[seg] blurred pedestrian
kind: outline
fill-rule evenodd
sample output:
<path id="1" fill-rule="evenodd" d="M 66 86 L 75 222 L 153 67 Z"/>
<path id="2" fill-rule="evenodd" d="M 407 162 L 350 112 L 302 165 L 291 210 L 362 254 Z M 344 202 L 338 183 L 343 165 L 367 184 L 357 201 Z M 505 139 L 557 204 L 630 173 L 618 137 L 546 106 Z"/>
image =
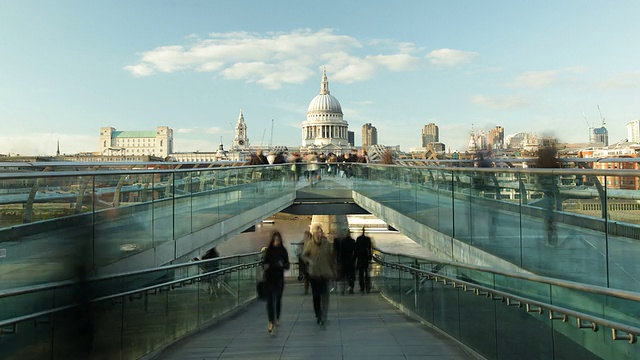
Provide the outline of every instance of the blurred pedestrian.
<path id="1" fill-rule="evenodd" d="M 270 151 L 268 155 L 266 157 L 268 164 L 274 164 L 276 157 L 276 153 L 274 151 Z"/>
<path id="2" fill-rule="evenodd" d="M 371 238 L 366 236 L 364 226 L 362 229 L 362 234 L 357 238 L 355 243 L 356 265 L 358 272 L 360 292 L 363 293 L 369 293 L 371 289 L 371 283 L 369 271 L 370 263 L 372 259 L 373 252 Z"/>
<path id="3" fill-rule="evenodd" d="M 556 247 L 559 245 L 555 224 L 555 214 L 554 209 L 557 208 L 557 195 L 559 191 L 557 183 L 556 175 L 552 174 L 541 174 L 538 178 L 539 185 L 544 195 L 542 200 L 542 204 L 545 210 L 545 215 L 544 219 L 547 241 L 547 246 Z M 557 151 L 554 146 L 546 146 L 538 149 L 538 157 L 536 163 L 536 168 L 561 168 L 557 155 Z"/>
<path id="4" fill-rule="evenodd" d="M 274 333 L 276 325 L 279 325 L 279 320 L 281 312 L 281 303 L 284 286 L 284 270 L 290 268 L 288 253 L 283 244 L 281 234 L 276 230 L 272 235 L 269 245 L 264 253 L 263 263 L 265 267 L 264 276 L 266 284 L 267 296 L 267 300 L 268 330 L 269 333 Z"/>
<path id="5" fill-rule="evenodd" d="M 355 263 L 356 259 L 355 248 L 355 241 L 351 236 L 348 230 L 343 234 L 334 240 L 334 253 L 336 256 L 336 260 L 338 268 L 337 271 L 337 292 L 344 294 L 347 292 L 353 294 L 355 279 Z"/>
<path id="6" fill-rule="evenodd" d="M 208 275 L 205 281 L 207 285 L 207 290 L 210 295 L 215 295 L 217 298 L 217 293 L 216 288 L 220 288 L 222 279 L 222 275 Z M 193 258 L 192 261 L 198 261 L 214 259 L 221 257 L 215 246 L 205 252 L 203 255 L 199 256 Z M 202 272 L 207 273 L 215 271 L 219 269 L 220 265 L 220 261 L 210 261 L 208 262 L 199 264 L 198 266 Z"/>
<path id="7" fill-rule="evenodd" d="M 328 282 L 336 278 L 336 266 L 332 246 L 324 235 L 322 228 L 318 226 L 313 230 L 312 240 L 306 243 L 302 255 L 304 261 L 307 263 L 312 293 L 314 310 L 318 326 L 322 326 L 326 323 L 329 307 L 329 299 Z"/>
<path id="8" fill-rule="evenodd" d="M 312 235 L 309 230 L 305 230 L 302 241 L 302 247 L 299 252 L 298 256 L 299 272 L 299 278 L 303 281 L 304 287 L 304 295 L 308 294 L 310 285 L 309 278 L 308 267 L 302 256 L 303 251 L 306 244 L 312 239 Z"/>

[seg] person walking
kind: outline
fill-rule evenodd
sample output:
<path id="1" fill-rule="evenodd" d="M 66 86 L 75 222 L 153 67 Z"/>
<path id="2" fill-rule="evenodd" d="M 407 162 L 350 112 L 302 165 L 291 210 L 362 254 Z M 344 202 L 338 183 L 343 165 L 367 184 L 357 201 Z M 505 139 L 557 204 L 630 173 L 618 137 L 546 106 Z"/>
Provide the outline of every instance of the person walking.
<path id="1" fill-rule="evenodd" d="M 362 228 L 362 233 L 356 240 L 355 245 L 356 265 L 358 272 L 360 292 L 363 293 L 369 293 L 371 289 L 371 283 L 369 270 L 370 263 L 373 255 L 371 238 L 365 235 L 365 227 Z"/>
<path id="2" fill-rule="evenodd" d="M 559 247 L 558 235 L 556 231 L 555 210 L 561 207 L 561 198 L 559 197 L 558 176 L 551 174 L 538 174 L 538 183 L 544 195 L 541 202 L 545 211 L 544 221 L 547 238 L 547 246 L 554 247 Z M 549 169 L 560 168 L 561 166 L 555 146 L 545 146 L 538 149 L 538 157 L 536 161 L 536 168 Z"/>
<path id="3" fill-rule="evenodd" d="M 302 255 L 303 260 L 307 263 L 313 300 L 314 311 L 318 325 L 323 326 L 327 319 L 329 304 L 329 297 L 328 284 L 330 280 L 335 279 L 336 275 L 336 266 L 332 246 L 324 235 L 322 228 L 318 226 L 313 230 L 312 240 L 307 242 L 304 247 Z"/>
<path id="4" fill-rule="evenodd" d="M 356 259 L 355 248 L 355 241 L 347 230 L 341 237 L 334 240 L 334 254 L 335 252 L 338 268 L 338 279 L 337 283 L 338 291 L 344 295 L 346 290 L 350 294 L 354 294 L 355 270 L 355 263 Z"/>
<path id="5" fill-rule="evenodd" d="M 221 287 L 221 284 L 223 275 L 217 275 L 213 276 L 209 275 L 205 281 L 207 285 L 209 295 L 213 295 L 218 296 L 216 289 Z M 207 251 L 201 256 L 197 256 L 190 260 L 197 261 L 213 259 L 220 257 L 220 255 L 215 246 Z M 215 271 L 219 269 L 220 263 L 219 261 L 213 261 L 211 262 L 203 263 L 198 266 L 201 270 L 201 271 L 206 273 Z"/>
<path id="6" fill-rule="evenodd" d="M 267 300 L 268 332 L 272 334 L 275 330 L 275 326 L 279 324 L 279 320 L 281 311 L 281 303 L 284 286 L 284 270 L 289 269 L 290 265 L 288 253 L 283 244 L 281 234 L 276 230 L 272 235 L 269 245 L 265 252 L 263 263 L 265 267 L 264 276 L 267 292 Z"/>
<path id="7" fill-rule="evenodd" d="M 298 254 L 299 274 L 299 280 L 302 280 L 304 285 L 304 295 L 308 295 L 310 283 L 309 278 L 308 267 L 302 256 L 303 251 L 306 244 L 312 239 L 312 235 L 309 230 L 305 230 L 302 241 L 302 246 Z"/>

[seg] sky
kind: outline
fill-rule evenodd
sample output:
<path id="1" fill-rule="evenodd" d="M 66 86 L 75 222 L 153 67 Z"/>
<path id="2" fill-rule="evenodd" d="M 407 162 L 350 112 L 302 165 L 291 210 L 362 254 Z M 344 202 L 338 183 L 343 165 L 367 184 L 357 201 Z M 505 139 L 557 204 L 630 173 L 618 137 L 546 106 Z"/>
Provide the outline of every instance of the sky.
<path id="1" fill-rule="evenodd" d="M 319 92 L 323 66 L 327 69 L 330 91 L 340 102 L 346 119 L 360 146 L 362 125 L 369 122 L 378 129 L 379 144 L 400 145 L 403 150 L 421 146 L 421 128 L 432 121 L 440 127 L 440 140 L 452 151 L 466 149 L 470 131 L 488 130 L 500 124 L 507 135 L 522 132 L 554 136 L 565 142 L 587 142 L 590 126 L 601 126 L 600 107 L 612 143 L 626 138 L 626 123 L 640 118 L 640 1 L 544 0 L 534 2 L 454 0 L 446 1 L 296 1 L 166 1 L 4 0 L 0 2 L 0 154 L 54 155 L 58 139 L 63 154 L 98 150 L 99 127 L 111 126 L 119 130 L 152 130 L 162 125 L 174 128 L 174 151 L 215 151 L 221 140 L 227 149 L 233 139 L 233 127 L 242 108 L 252 144 L 301 146 L 301 126 L 309 103 Z"/>

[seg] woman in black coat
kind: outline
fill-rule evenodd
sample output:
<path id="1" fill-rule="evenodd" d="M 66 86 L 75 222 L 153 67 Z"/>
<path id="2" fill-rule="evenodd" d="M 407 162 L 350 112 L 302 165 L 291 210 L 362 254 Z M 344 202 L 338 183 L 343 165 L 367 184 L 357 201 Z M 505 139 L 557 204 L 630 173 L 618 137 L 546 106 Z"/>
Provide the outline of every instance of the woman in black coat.
<path id="1" fill-rule="evenodd" d="M 267 298 L 267 313 L 269 322 L 268 329 L 268 333 L 273 333 L 275 329 L 275 325 L 279 323 L 279 318 L 281 310 L 281 302 L 284 286 L 284 270 L 289 269 L 290 265 L 288 253 L 283 244 L 281 234 L 277 231 L 272 234 L 270 243 L 265 253 L 263 261 L 265 268 L 264 277 L 266 282 Z"/>

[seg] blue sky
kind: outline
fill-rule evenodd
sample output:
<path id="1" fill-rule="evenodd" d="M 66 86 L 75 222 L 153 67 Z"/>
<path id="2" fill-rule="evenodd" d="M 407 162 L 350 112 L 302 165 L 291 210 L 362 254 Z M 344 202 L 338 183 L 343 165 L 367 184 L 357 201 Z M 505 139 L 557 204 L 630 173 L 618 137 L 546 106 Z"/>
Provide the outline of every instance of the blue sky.
<path id="1" fill-rule="evenodd" d="M 57 138 L 64 153 L 97 150 L 99 127 L 112 126 L 120 130 L 147 130 L 163 124 L 174 128 L 175 151 L 208 151 L 216 149 L 221 137 L 228 148 L 239 110 L 243 109 L 251 143 L 268 143 L 274 118 L 273 144 L 301 145 L 301 128 L 309 102 L 319 92 L 322 66 L 327 67 L 331 93 L 341 102 L 345 116 L 360 145 L 361 125 L 369 121 L 378 128 L 380 143 L 402 146 L 403 151 L 420 145 L 420 128 L 431 121 L 439 125 L 442 141 L 453 150 L 466 148 L 470 128 L 483 131 L 501 124 L 507 134 L 523 131 L 554 135 L 566 142 L 586 142 L 588 131 L 583 112 L 589 122 L 600 123 L 597 105 L 602 109 L 612 142 L 626 137 L 625 123 L 640 118 L 640 29 L 638 1 L 322 1 L 49 1 L 7 0 L 0 2 L 0 153 L 53 154 Z"/>

